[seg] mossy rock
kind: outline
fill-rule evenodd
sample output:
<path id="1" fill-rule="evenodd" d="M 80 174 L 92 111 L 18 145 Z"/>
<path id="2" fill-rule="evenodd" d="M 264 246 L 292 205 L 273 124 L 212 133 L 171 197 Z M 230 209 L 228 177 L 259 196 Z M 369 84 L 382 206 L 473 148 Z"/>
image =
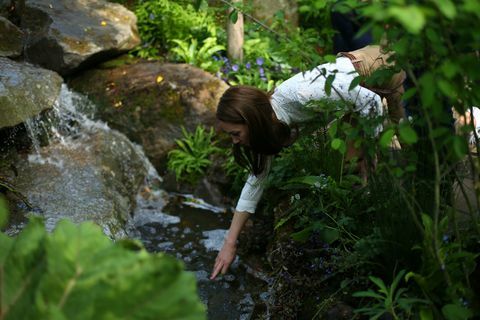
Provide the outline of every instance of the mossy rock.
<path id="1" fill-rule="evenodd" d="M 223 82 L 210 74 L 193 66 L 186 64 L 163 63 L 156 61 L 133 60 L 128 58 L 123 58 L 115 60 L 96 69 L 89 70 L 69 80 L 68 84 L 72 89 L 88 96 L 96 105 L 95 117 L 108 123 L 110 127 L 116 129 L 125 134 L 133 141 L 143 146 L 147 155 L 155 167 L 161 171 L 164 167 L 167 153 L 175 144 L 175 139 L 181 138 L 181 125 L 193 131 L 197 125 L 202 124 L 211 127 L 214 123 L 216 106 L 220 97 L 228 86 Z"/>

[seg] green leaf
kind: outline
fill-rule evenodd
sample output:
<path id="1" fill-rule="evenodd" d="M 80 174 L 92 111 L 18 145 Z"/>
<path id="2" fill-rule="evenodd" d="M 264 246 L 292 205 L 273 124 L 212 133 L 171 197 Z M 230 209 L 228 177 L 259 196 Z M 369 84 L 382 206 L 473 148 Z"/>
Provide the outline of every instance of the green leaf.
<path id="1" fill-rule="evenodd" d="M 389 15 L 394 18 L 403 25 L 404 28 L 409 32 L 414 34 L 418 34 L 423 28 L 426 22 L 425 16 L 423 12 L 419 6 L 413 5 L 402 7 L 398 6 L 390 7 L 388 10 Z"/>
<path id="2" fill-rule="evenodd" d="M 369 279 L 379 287 L 379 292 L 386 294 L 388 294 L 388 291 L 385 284 L 382 279 L 376 277 L 370 276 L 369 275 Z"/>
<path id="3" fill-rule="evenodd" d="M 431 309 L 429 308 L 421 308 L 419 313 L 420 319 L 421 320 L 434 320 L 433 315 L 433 313 Z"/>
<path id="4" fill-rule="evenodd" d="M 449 19 L 453 19 L 456 15 L 457 13 L 456 8 L 453 2 L 449 0 L 436 0 L 433 2 L 435 2 L 438 8 L 443 15 Z"/>
<path id="5" fill-rule="evenodd" d="M 329 244 L 331 244 L 340 238 L 340 232 L 336 229 L 328 228 L 324 228 L 320 230 L 319 231 L 319 235 L 321 240 Z"/>
<path id="6" fill-rule="evenodd" d="M 446 81 L 443 79 L 439 79 L 437 83 L 442 93 L 451 98 L 455 98 L 456 96 L 456 91 L 454 87 L 451 82 L 447 81 Z"/>
<path id="7" fill-rule="evenodd" d="M 385 297 L 375 292 L 370 289 L 367 291 L 362 291 L 356 292 L 351 295 L 354 297 L 365 297 L 374 298 L 379 300 L 383 300 L 384 298 Z"/>
<path id="8" fill-rule="evenodd" d="M 329 63 L 334 63 L 336 61 L 337 57 L 334 55 L 327 55 L 323 56 L 324 60 Z"/>
<path id="9" fill-rule="evenodd" d="M 329 96 L 331 95 L 332 85 L 335 78 L 335 77 L 336 76 L 331 74 L 327 76 L 325 83 L 325 87 L 324 87 L 326 95 Z"/>
<path id="10" fill-rule="evenodd" d="M 472 311 L 456 304 L 447 304 L 449 305 L 445 305 L 442 309 L 442 313 L 445 317 L 448 320 L 462 320 L 469 319 L 473 315 Z"/>
<path id="11" fill-rule="evenodd" d="M 395 133 L 394 129 L 391 128 L 383 132 L 379 141 L 381 147 L 386 148 L 388 148 L 390 145 L 393 137 Z"/>
<path id="12" fill-rule="evenodd" d="M 6 319 L 70 319 L 74 320 L 95 319 L 205 319 L 205 310 L 196 293 L 194 276 L 190 273 L 184 272 L 182 264 L 171 257 L 161 254 L 150 254 L 137 245 L 113 242 L 103 234 L 100 228 L 92 223 L 85 223 L 77 226 L 67 221 L 60 222 L 52 234 L 46 234 L 41 219 L 33 219 L 15 240 L 0 235 L 0 266 L 4 276 L 0 278 L 0 290 L 2 294 L 2 310 Z"/>
<path id="13" fill-rule="evenodd" d="M 408 100 L 414 96 L 417 92 L 417 89 L 415 88 L 411 88 L 407 90 L 406 90 L 402 97 L 403 100 Z"/>
<path id="14" fill-rule="evenodd" d="M 421 88 L 421 95 L 422 103 L 425 107 L 430 106 L 433 104 L 435 91 L 435 77 L 431 74 L 433 73 L 426 73 L 420 78 Z"/>
<path id="15" fill-rule="evenodd" d="M 0 228 L 3 228 L 6 224 L 8 220 L 8 204 L 4 197 L 1 194 L 0 196 Z"/>
<path id="16" fill-rule="evenodd" d="M 362 80 L 362 77 L 360 76 L 358 76 L 354 78 L 351 82 L 348 90 L 350 91 L 359 85 Z"/>
<path id="17" fill-rule="evenodd" d="M 422 213 L 421 218 L 422 216 L 422 222 L 425 229 L 426 235 L 432 235 L 433 227 L 433 222 L 432 218 L 429 215 Z M 411 273 L 407 274 L 410 275 Z"/>
<path id="18" fill-rule="evenodd" d="M 447 60 L 442 64 L 441 69 L 442 73 L 444 74 L 446 78 L 450 79 L 454 76 L 459 72 L 459 65 L 449 60 Z"/>
<path id="19" fill-rule="evenodd" d="M 298 232 L 292 233 L 291 236 L 293 240 L 300 242 L 306 242 L 309 238 L 312 231 L 312 227 L 308 227 Z"/>
<path id="20" fill-rule="evenodd" d="M 343 139 L 335 138 L 331 141 L 331 145 L 332 149 L 337 150 L 341 153 L 344 154 L 346 151 L 346 145 Z"/>
<path id="21" fill-rule="evenodd" d="M 326 180 L 324 176 L 304 176 L 300 177 L 297 177 L 290 179 L 285 183 L 288 184 L 305 184 L 309 186 L 314 186 L 314 185 L 319 183 L 323 186 L 325 184 Z"/>
<path id="22" fill-rule="evenodd" d="M 464 3 L 463 8 L 465 11 L 473 13 L 477 15 L 478 16 L 480 16 L 480 1 L 476 0 L 465 0 Z"/>
<path id="23" fill-rule="evenodd" d="M 231 23 L 236 24 L 236 23 L 238 19 L 238 10 L 234 10 L 236 9 L 232 10 L 232 11 L 229 16 L 229 21 L 230 19 Z"/>
<path id="24" fill-rule="evenodd" d="M 399 132 L 400 139 L 404 142 L 408 144 L 413 144 L 417 142 L 418 141 L 418 137 L 415 131 L 409 125 L 404 122 L 400 125 Z"/>

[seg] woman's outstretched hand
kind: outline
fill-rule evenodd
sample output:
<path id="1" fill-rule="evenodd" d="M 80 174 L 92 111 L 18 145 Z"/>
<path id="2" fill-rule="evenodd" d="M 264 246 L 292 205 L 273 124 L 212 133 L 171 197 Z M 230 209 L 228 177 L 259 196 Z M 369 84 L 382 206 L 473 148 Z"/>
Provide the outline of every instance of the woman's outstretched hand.
<path id="1" fill-rule="evenodd" d="M 214 280 L 219 273 L 225 274 L 235 257 L 236 253 L 236 243 L 229 243 L 225 241 L 222 248 L 218 254 L 215 263 L 210 279 Z"/>

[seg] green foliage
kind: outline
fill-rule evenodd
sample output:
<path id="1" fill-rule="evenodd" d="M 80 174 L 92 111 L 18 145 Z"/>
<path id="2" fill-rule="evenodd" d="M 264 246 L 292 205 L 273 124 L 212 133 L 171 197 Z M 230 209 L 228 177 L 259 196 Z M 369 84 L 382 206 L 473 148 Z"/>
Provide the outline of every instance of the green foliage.
<path id="1" fill-rule="evenodd" d="M 225 47 L 217 44 L 217 40 L 215 37 L 205 38 L 201 47 L 198 47 L 198 43 L 197 39 L 190 39 L 189 42 L 176 39 L 172 40 L 173 43 L 177 44 L 177 47 L 173 47 L 171 50 L 172 53 L 176 54 L 178 60 L 190 64 L 197 66 L 207 71 L 214 72 L 218 71 L 220 67 L 220 62 L 212 60 L 212 56 L 219 51 L 225 50 Z"/>
<path id="2" fill-rule="evenodd" d="M 220 152 L 220 148 L 217 147 L 212 139 L 214 135 L 214 131 L 212 127 L 208 132 L 203 126 L 197 126 L 197 127 L 194 133 L 190 133 L 182 126 L 183 139 L 176 139 L 177 148 L 169 152 L 167 168 L 174 172 L 178 180 L 182 180 L 192 184 L 196 183 L 205 173 L 205 171 L 211 164 L 210 156 Z"/>
<path id="3" fill-rule="evenodd" d="M 371 276 L 369 278 L 377 287 L 375 291 L 371 289 L 367 291 L 360 291 L 353 294 L 354 297 L 365 298 L 371 298 L 375 302 L 367 307 L 356 309 L 355 312 L 369 316 L 369 319 L 375 320 L 386 314 L 390 315 L 394 320 L 405 319 L 409 319 L 412 315 L 414 306 L 421 304 L 426 305 L 428 301 L 416 298 L 409 298 L 406 294 L 407 289 L 398 287 L 401 280 L 405 273 L 405 270 L 401 270 L 396 276 L 390 286 L 386 286 L 383 280 L 379 278 Z"/>
<path id="4" fill-rule="evenodd" d="M 160 319 L 205 319 L 205 311 L 196 294 L 195 277 L 191 274 L 183 271 L 183 265 L 171 257 L 161 254 L 148 254 L 137 241 L 125 240 L 114 243 L 102 233 L 101 229 L 92 223 L 83 223 L 77 226 L 67 221 L 60 222 L 52 234 L 46 232 L 41 219 L 33 217 L 23 231 L 15 239 L 0 233 L 0 289 L 2 296 L 0 303 L 0 319 L 6 319 Z M 0 209 L 0 216 L 5 212 Z"/>
<path id="5" fill-rule="evenodd" d="M 6 225 L 8 217 L 8 209 L 7 211 L 8 206 L 7 202 L 3 196 L 0 196 L 0 229 L 4 227 Z"/>
<path id="6" fill-rule="evenodd" d="M 180 3 L 169 0 L 158 0 L 156 1 L 142 1 L 137 7 L 135 13 L 138 19 L 138 28 L 143 44 L 133 52 L 143 58 L 156 58 L 159 54 L 170 50 L 172 40 L 176 39 L 180 41 L 188 42 L 190 39 L 194 39 L 198 42 L 203 43 L 206 38 L 215 38 L 217 34 L 215 21 L 211 15 L 205 10 L 197 10 L 190 4 L 184 2 Z"/>

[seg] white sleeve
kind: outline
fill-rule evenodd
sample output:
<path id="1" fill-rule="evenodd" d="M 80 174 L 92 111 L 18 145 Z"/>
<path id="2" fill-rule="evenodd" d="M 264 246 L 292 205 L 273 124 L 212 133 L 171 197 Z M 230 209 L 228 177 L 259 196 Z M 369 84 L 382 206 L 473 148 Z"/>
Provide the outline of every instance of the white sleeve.
<path id="1" fill-rule="evenodd" d="M 258 203 L 263 193 L 265 185 L 265 181 L 268 175 L 270 168 L 272 157 L 268 157 L 265 170 L 261 175 L 257 176 L 250 174 L 243 188 L 235 210 L 241 212 L 245 212 L 254 213 L 256 209 Z"/>

